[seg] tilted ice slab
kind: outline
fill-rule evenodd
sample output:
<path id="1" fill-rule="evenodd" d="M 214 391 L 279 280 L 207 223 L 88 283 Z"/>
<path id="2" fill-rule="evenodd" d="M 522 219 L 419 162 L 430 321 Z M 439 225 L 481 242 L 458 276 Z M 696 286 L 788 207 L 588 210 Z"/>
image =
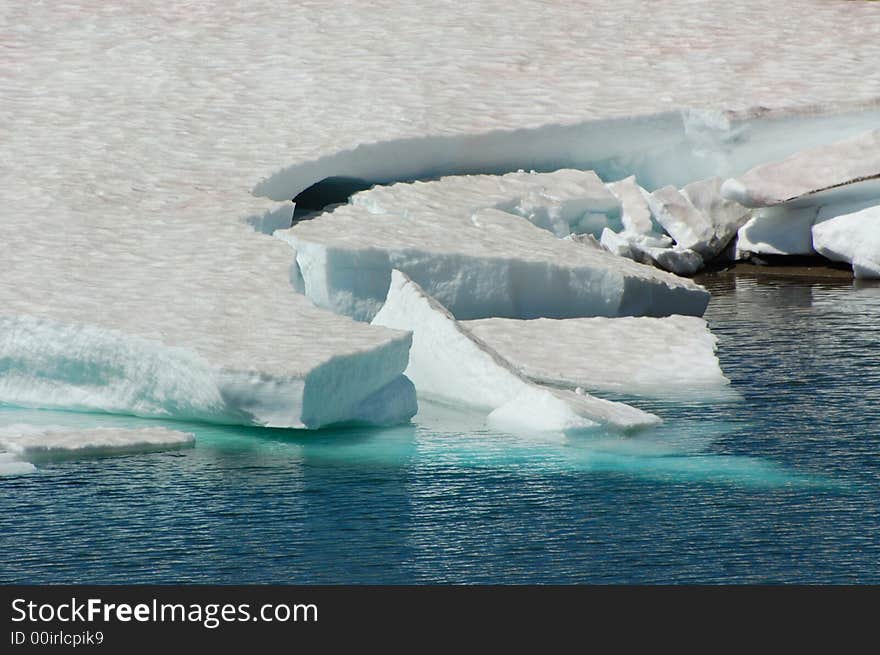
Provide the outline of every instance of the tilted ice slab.
<path id="1" fill-rule="evenodd" d="M 565 431 L 596 427 L 600 424 L 620 429 L 629 429 L 655 424 L 660 420 L 655 416 L 624 404 L 606 401 L 578 392 L 565 391 L 541 387 L 523 377 L 490 347 L 461 327 L 452 315 L 404 274 L 394 269 L 386 302 L 373 320 L 374 324 L 413 331 L 413 343 L 406 375 L 413 381 L 420 395 L 443 402 L 474 407 L 488 411 L 488 423 L 499 429 L 514 431 Z"/>
<path id="2" fill-rule="evenodd" d="M 539 174 L 520 171 L 499 176 L 493 175 L 447 176 L 435 181 L 375 187 L 351 196 L 351 204 L 365 208 L 372 213 L 386 214 L 418 212 L 426 210 L 449 211 L 467 214 L 486 208 L 495 208 L 522 216 L 537 226 L 549 230 L 561 238 L 573 233 L 590 233 L 598 237 L 603 227 L 610 225 L 620 226 L 620 203 L 593 171 L 561 169 L 550 173 Z"/>
<path id="3" fill-rule="evenodd" d="M 194 434 L 159 427 L 153 428 L 130 429 L 110 428 L 72 429 L 59 426 L 37 426 L 25 424 L 16 424 L 0 428 L 0 451 L 5 451 L 6 457 L 29 463 L 63 459 L 112 456 L 156 452 L 192 447 L 194 443 Z"/>
<path id="4" fill-rule="evenodd" d="M 640 317 L 518 320 L 494 318 L 462 322 L 462 326 L 478 339 L 495 350 L 525 376 L 537 382 L 570 388 L 580 387 L 588 391 L 617 393 L 658 398 L 717 400 L 736 397 L 721 369 L 715 353 L 717 340 L 701 317 L 671 316 L 663 318 Z"/>
<path id="5" fill-rule="evenodd" d="M 725 197 L 748 207 L 766 207 L 789 202 L 836 188 L 873 179 L 880 179 L 880 129 L 875 129 L 852 139 L 804 150 L 782 160 L 757 166 L 738 178 L 731 178 L 724 182 L 722 192 Z M 820 204 L 809 199 L 810 204 Z"/>
<path id="6" fill-rule="evenodd" d="M 880 204 L 853 213 L 840 215 L 829 219 L 817 222 L 812 228 L 812 237 L 813 245 L 818 253 L 832 260 L 849 262 L 852 266 L 855 278 L 880 278 Z"/>
<path id="7" fill-rule="evenodd" d="M 474 209 L 485 188 L 495 188 L 499 182 L 490 178 L 461 176 L 453 180 L 397 185 L 353 196 L 351 203 L 274 234 L 294 246 L 306 294 L 319 306 L 363 320 L 370 320 L 384 303 L 393 269 L 402 270 L 460 319 L 500 316 L 521 318 L 587 316 L 702 314 L 709 299 L 706 291 L 694 283 L 551 234 L 518 215 L 494 208 Z M 534 180 L 547 187 L 546 196 L 553 195 L 553 175 L 534 175 Z M 499 204 L 497 195 L 485 198 L 490 205 Z M 571 199 L 579 213 L 584 206 Z M 479 193 L 468 191 L 473 182 Z"/>

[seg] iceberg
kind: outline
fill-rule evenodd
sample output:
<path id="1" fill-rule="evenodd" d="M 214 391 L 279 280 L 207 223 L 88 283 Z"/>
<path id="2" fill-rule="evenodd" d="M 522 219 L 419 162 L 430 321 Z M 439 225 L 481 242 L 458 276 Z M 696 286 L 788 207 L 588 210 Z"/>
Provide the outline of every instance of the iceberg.
<path id="1" fill-rule="evenodd" d="M 29 464 L 67 459 L 114 456 L 138 453 L 150 453 L 192 447 L 194 443 L 194 434 L 160 427 L 132 429 L 110 428 L 75 429 L 58 426 L 37 426 L 25 424 L 15 424 L 0 428 L 0 448 L 8 458 Z"/>
<path id="2" fill-rule="evenodd" d="M 880 204 L 852 213 L 839 215 L 828 219 L 818 221 L 812 227 L 812 242 L 817 252 L 831 260 L 851 263 L 855 278 L 880 278 Z"/>
<path id="3" fill-rule="evenodd" d="M 672 316 L 663 318 L 639 317 L 514 320 L 493 318 L 461 322 L 462 327 L 501 355 L 523 375 L 536 382 L 571 389 L 582 388 L 589 392 L 609 392 L 654 398 L 719 400 L 737 397 L 720 367 L 716 354 L 717 338 L 710 332 L 705 319 L 689 316 Z"/>
<path id="4" fill-rule="evenodd" d="M 702 314 L 708 302 L 708 293 L 695 283 L 556 236 L 516 213 L 517 200 L 501 201 L 489 194 L 485 199 L 494 206 L 479 208 L 485 186 L 498 187 L 498 178 L 460 176 L 454 180 L 395 185 L 353 196 L 350 203 L 274 234 L 294 248 L 307 295 L 316 305 L 362 320 L 371 320 L 385 301 L 393 268 L 404 272 L 460 320 L 496 316 L 516 318 L 637 315 Z M 563 198 L 553 216 L 571 223 L 596 201 L 582 202 L 576 192 L 569 194 L 553 190 L 553 175 L 515 174 L 514 179 L 527 178 L 530 185 L 546 185 L 543 195 Z M 533 203 L 528 210 L 532 221 L 541 214 Z M 585 215 L 588 223 L 596 214 L 588 209 Z M 608 191 L 604 202 L 617 203 Z M 481 193 L 468 191 L 472 181 Z M 496 208 L 508 203 L 509 212 Z"/>
<path id="5" fill-rule="evenodd" d="M 605 426 L 625 430 L 653 425 L 659 422 L 658 417 L 621 403 L 606 401 L 583 393 L 543 387 L 529 381 L 508 364 L 506 360 L 485 343 L 471 335 L 442 305 L 432 298 L 402 272 L 393 270 L 386 302 L 373 319 L 373 324 L 413 332 L 413 342 L 406 374 L 413 382 L 420 396 L 440 402 L 483 409 L 487 414 L 487 424 L 502 430 L 570 431 Z"/>

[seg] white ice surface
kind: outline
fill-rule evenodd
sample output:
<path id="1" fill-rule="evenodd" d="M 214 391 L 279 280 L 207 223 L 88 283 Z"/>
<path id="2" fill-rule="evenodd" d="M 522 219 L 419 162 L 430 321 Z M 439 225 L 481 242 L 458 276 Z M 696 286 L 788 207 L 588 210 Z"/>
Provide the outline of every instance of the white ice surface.
<path id="1" fill-rule="evenodd" d="M 729 179 L 723 183 L 722 192 L 725 197 L 748 207 L 766 207 L 792 201 L 824 191 L 866 180 L 880 178 L 880 129 L 875 129 L 848 140 L 803 150 L 782 160 L 759 165 L 737 178 Z"/>
<path id="2" fill-rule="evenodd" d="M 812 241 L 811 229 L 818 213 L 818 207 L 810 207 L 790 208 L 784 205 L 756 210 L 749 220 L 739 229 L 736 248 L 738 260 L 748 253 L 780 255 L 810 255 L 815 254 Z"/>
<path id="3" fill-rule="evenodd" d="M 516 196 L 525 188 L 542 189 L 543 198 L 568 198 L 554 207 L 574 207 L 555 212 L 559 220 L 572 221 L 595 203 L 593 188 L 587 188 L 587 200 L 580 200 L 579 187 L 568 172 L 547 175 L 518 173 L 503 177 L 461 176 L 431 182 L 401 183 L 353 195 L 351 202 L 274 234 L 294 246 L 306 293 L 317 305 L 363 320 L 370 320 L 384 303 L 393 269 L 402 270 L 460 319 L 500 316 L 525 318 L 552 316 L 703 314 L 709 297 L 705 289 L 691 282 L 558 237 L 516 214 Z M 613 196 L 600 184 L 603 202 L 617 205 Z M 531 194 L 531 214 L 538 214 L 538 194 Z M 509 212 L 494 208 L 507 204 Z"/>
<path id="4" fill-rule="evenodd" d="M 419 394 L 433 400 L 483 409 L 488 412 L 487 422 L 500 429 L 518 431 L 566 431 L 594 427 L 601 424 L 620 429 L 628 429 L 655 424 L 660 420 L 655 416 L 624 404 L 605 401 L 585 394 L 546 388 L 529 381 L 516 371 L 490 347 L 463 329 L 450 313 L 404 274 L 396 270 L 392 274 L 387 300 L 373 320 L 374 324 L 413 331 L 413 344 L 406 374 L 414 383 Z"/>
<path id="5" fill-rule="evenodd" d="M 461 322 L 464 328 L 496 351 L 524 375 L 534 381 L 569 388 L 579 387 L 592 392 L 614 392 L 658 398 L 710 400 L 734 397 L 729 381 L 723 374 L 715 353 L 717 338 L 710 332 L 703 318 L 684 316 L 671 316 L 664 318 L 644 317 L 516 320 L 495 318 Z"/>
<path id="6" fill-rule="evenodd" d="M 647 12 L 638 0 L 556 3 L 497 0 L 466 5 L 443 1 L 413 9 L 399 0 L 361 4 L 230 0 L 221 4 L 155 1 L 34 3 L 0 0 L 0 261 L 3 265 L 0 306 L 13 322 L 43 321 L 76 354 L 82 331 L 92 340 L 106 337 L 124 360 L 140 356 L 142 339 L 156 349 L 180 349 L 243 382 L 230 385 L 244 407 L 266 407 L 267 422 L 316 424 L 355 414 L 401 382 L 393 370 L 406 364 L 401 338 L 330 319 L 290 296 L 290 250 L 251 230 L 283 226 L 290 218 L 290 197 L 328 175 L 349 174 L 377 179 L 407 179 L 420 174 L 554 168 L 604 161 L 620 178 L 639 168 L 645 185 L 678 184 L 715 174 L 736 175 L 757 163 L 866 129 L 876 118 L 879 69 L 852 63 L 880 61 L 880 21 L 871 3 L 804 1 L 794 22 L 786 5 L 745 0 L 698 13 L 684 0 L 665 3 L 663 12 Z M 342 382 L 341 396 L 330 398 L 309 421 L 278 392 L 264 399 L 261 391 L 306 378 L 327 362 Z M 11 346 L 21 362 L 34 356 L 64 375 L 89 360 L 54 362 L 20 331 Z M 84 389 L 76 389 L 74 402 L 50 392 L 51 407 L 81 403 Z M 214 390 L 192 390 L 183 404 L 217 396 Z M 343 376 L 346 358 L 361 361 L 357 376 Z M 762 30 L 734 30 L 760 14 Z M 88 407 L 118 406 L 94 393 Z M 288 203 L 256 201 L 253 190 Z M 61 377 L 58 387 L 79 386 L 76 378 Z M 321 396 L 336 387 L 306 384 Z M 848 101 L 861 107 L 823 112 Z M 636 47 L 622 34 L 643 34 Z M 29 404 L 45 397 L 36 385 Z M 775 44 L 773 59 L 765 57 L 767 42 Z M 395 363 L 375 372 L 375 360 Z M 792 114 L 774 110 L 797 105 Z"/>
<path id="7" fill-rule="evenodd" d="M 423 211 L 446 211 L 467 215 L 484 208 L 495 208 L 522 216 L 537 226 L 549 230 L 559 237 L 564 237 L 572 233 L 591 233 L 598 237 L 602 227 L 609 225 L 620 227 L 621 204 L 593 171 L 561 169 L 551 173 L 539 174 L 521 171 L 500 175 L 447 176 L 435 181 L 375 187 L 351 196 L 351 204 L 362 207 L 375 214 L 388 214 L 401 213 L 407 216 Z"/>
<path id="8" fill-rule="evenodd" d="M 647 201 L 645 191 L 637 183 L 634 175 L 615 182 L 609 183 L 608 188 L 618 199 L 622 206 L 622 215 L 621 220 L 624 231 L 641 235 L 653 235 L 657 232 L 656 227 L 652 219 L 652 213 Z"/>
<path id="9" fill-rule="evenodd" d="M 850 262 L 856 278 L 880 278 L 880 206 L 874 206 L 853 213 L 840 215 L 826 220 L 819 220 L 812 226 L 812 238 L 814 247 L 818 253 L 832 260 Z"/>
<path id="10" fill-rule="evenodd" d="M 73 429 L 60 426 L 40 426 L 25 424 L 14 424 L 0 428 L 0 458 L 5 454 L 10 464 L 16 461 L 29 463 L 63 459 L 109 456 L 156 452 L 191 447 L 194 442 L 193 434 L 159 427 L 135 429 L 107 428 Z M 1 467 L 4 459 L 0 459 Z"/>
<path id="11" fill-rule="evenodd" d="M 36 468 L 32 463 L 21 460 L 11 453 L 0 452 L 0 476 L 7 476 L 22 475 L 34 472 Z"/>

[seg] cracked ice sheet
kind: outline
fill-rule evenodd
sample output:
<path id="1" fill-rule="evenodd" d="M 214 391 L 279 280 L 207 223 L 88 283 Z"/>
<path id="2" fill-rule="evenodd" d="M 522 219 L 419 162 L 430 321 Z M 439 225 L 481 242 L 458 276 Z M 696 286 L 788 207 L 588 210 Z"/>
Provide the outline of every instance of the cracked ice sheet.
<path id="1" fill-rule="evenodd" d="M 671 316 L 664 318 L 645 317 L 516 320 L 495 318 L 461 322 L 463 327 L 495 350 L 525 376 L 538 382 L 570 388 L 580 387 L 592 392 L 612 392 L 629 395 L 682 400 L 731 400 L 739 397 L 723 374 L 715 354 L 717 338 L 709 331 L 705 319 L 686 316 Z"/>
<path id="2" fill-rule="evenodd" d="M 583 316 L 702 314 L 709 299 L 706 290 L 691 281 L 556 236 L 513 213 L 521 208 L 520 198 L 526 194 L 532 215 L 541 215 L 540 202 L 556 206 L 557 222 L 570 223 L 602 201 L 607 211 L 618 208 L 616 198 L 601 185 L 601 199 L 593 198 L 595 184 L 576 184 L 592 180 L 596 175 L 573 171 L 560 171 L 550 174 L 515 173 L 501 177 L 479 176 L 454 176 L 431 182 L 402 183 L 354 195 L 350 203 L 274 234 L 294 246 L 307 294 L 317 305 L 366 321 L 372 318 L 384 302 L 394 267 L 406 273 L 459 319 L 501 316 L 521 318 Z M 506 206 L 510 212 L 498 210 L 495 206 Z"/>
<path id="3" fill-rule="evenodd" d="M 135 429 L 110 428 L 72 429 L 60 426 L 38 426 L 26 424 L 14 424 L 0 428 L 0 461 L 11 465 L 15 462 L 28 464 L 67 459 L 114 456 L 141 453 L 150 453 L 192 447 L 194 443 L 194 434 L 159 427 Z"/>
<path id="4" fill-rule="evenodd" d="M 289 256 L 237 224 L 274 206 L 255 203 L 248 192 L 261 177 L 296 162 L 305 162 L 363 143 L 430 134 L 470 135 L 492 130 L 584 121 L 693 106 L 715 109 L 874 100 L 880 77 L 877 67 L 852 67 L 852 60 L 880 60 L 880 25 L 870 4 L 807 1 L 795 22 L 785 5 L 746 0 L 697 15 L 685 0 L 665 4 L 663 12 L 646 12 L 637 0 L 560 4 L 499 0 L 465 6 L 447 1 L 414 10 L 399 0 L 365 4 L 231 0 L 219 12 L 211 3 L 162 1 L 28 3 L 0 0 L 0 258 L 4 267 L 0 303 L 9 312 L 162 341 L 236 368 L 268 365 L 308 369 L 307 361 L 289 364 L 298 338 L 331 334 L 359 353 L 394 339 L 324 322 L 284 295 Z M 758 14 L 767 17 L 759 34 L 730 29 Z M 620 34 L 631 30 L 647 35 L 636 52 Z M 776 43 L 772 62 L 761 55 L 767 42 Z M 540 19 L 541 31 L 511 15 Z M 579 17 L 589 10 L 589 39 Z"/>

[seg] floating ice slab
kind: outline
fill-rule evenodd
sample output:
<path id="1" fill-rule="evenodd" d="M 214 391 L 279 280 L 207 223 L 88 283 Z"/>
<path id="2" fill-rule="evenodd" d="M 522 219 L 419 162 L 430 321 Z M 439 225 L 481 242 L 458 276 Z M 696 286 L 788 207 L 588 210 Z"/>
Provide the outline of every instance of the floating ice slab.
<path id="1" fill-rule="evenodd" d="M 880 278 L 880 206 L 873 206 L 854 213 L 840 215 L 823 221 L 817 221 L 812 228 L 813 245 L 818 253 L 835 261 L 845 261 L 851 263 L 856 278 Z"/>
<path id="2" fill-rule="evenodd" d="M 352 203 L 274 234 L 294 246 L 306 293 L 317 305 L 363 320 L 371 319 L 384 302 L 394 267 L 408 275 L 460 319 L 500 316 L 519 318 L 585 316 L 703 314 L 709 297 L 700 285 L 555 236 L 516 214 L 494 208 L 474 209 L 484 187 L 497 187 L 499 178 L 459 176 L 454 189 L 449 182 L 402 184 L 353 196 Z M 472 180 L 480 191 L 479 195 L 468 191 Z"/>
<path id="3" fill-rule="evenodd" d="M 115 428 L 72 429 L 59 426 L 38 426 L 23 424 L 16 424 L 0 428 L 0 449 L 8 455 L 30 463 L 52 460 L 124 455 L 136 453 L 150 453 L 192 447 L 195 437 L 190 433 L 162 428 L 123 429 Z"/>
<path id="4" fill-rule="evenodd" d="M 788 202 L 847 185 L 880 178 L 880 128 L 844 141 L 801 151 L 780 161 L 759 165 L 738 178 L 731 178 L 724 182 L 722 192 L 725 197 L 748 207 L 766 207 Z"/>
<path id="5" fill-rule="evenodd" d="M 495 350 L 525 376 L 534 381 L 569 388 L 579 387 L 596 392 L 609 391 L 631 395 L 661 398 L 717 399 L 735 396 L 722 372 L 715 353 L 717 340 L 701 317 L 671 316 L 664 318 L 640 317 L 518 320 L 494 318 L 461 322 L 462 326 L 477 338 Z"/>
<path id="6" fill-rule="evenodd" d="M 176 324 L 157 324 L 155 336 L 148 338 L 120 330 L 29 316 L 0 316 L 0 401 L 21 406 L 99 411 L 238 424 L 315 428 L 336 422 L 394 423 L 408 420 L 417 411 L 414 392 L 400 376 L 408 361 L 409 335 L 363 325 L 318 309 L 287 287 L 277 306 L 297 311 L 294 315 L 280 316 L 276 324 L 259 323 L 262 310 L 253 307 L 255 332 L 247 334 L 246 305 L 230 301 L 225 307 L 217 306 L 216 329 L 185 335 L 174 331 L 195 328 L 182 312 Z M 140 306 L 136 297 L 128 306 L 131 312 Z M 279 325 L 288 325 L 290 334 L 279 332 Z M 164 308 L 159 307 L 151 314 L 160 318 Z M 174 346 L 172 339 L 189 347 Z"/>
<path id="7" fill-rule="evenodd" d="M 657 417 L 624 404 L 606 401 L 581 393 L 544 388 L 528 381 L 491 348 L 462 328 L 450 313 L 404 274 L 394 270 L 386 302 L 373 320 L 374 324 L 413 331 L 413 343 L 406 375 L 413 381 L 420 395 L 443 402 L 480 408 L 488 412 L 488 422 L 503 430 L 536 430 L 563 431 L 594 427 L 601 424 L 620 429 L 636 428 L 660 422 Z"/>
<path id="8" fill-rule="evenodd" d="M 36 469 L 33 464 L 19 459 L 13 454 L 0 452 L 0 477 L 7 476 L 23 475 L 34 472 Z"/>

